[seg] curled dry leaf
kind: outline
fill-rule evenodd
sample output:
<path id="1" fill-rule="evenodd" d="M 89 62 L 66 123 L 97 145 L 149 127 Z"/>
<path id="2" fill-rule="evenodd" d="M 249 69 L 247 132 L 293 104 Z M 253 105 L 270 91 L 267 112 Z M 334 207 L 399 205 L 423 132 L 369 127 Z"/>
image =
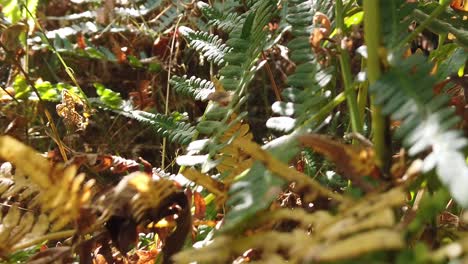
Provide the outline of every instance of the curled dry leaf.
<path id="1" fill-rule="evenodd" d="M 0 36 L 0 41 L 7 50 L 7 51 L 12 52 L 16 52 L 16 50 L 22 47 L 22 45 L 19 39 L 19 37 L 22 33 L 27 32 L 28 27 L 26 24 L 22 23 L 18 23 L 13 25 L 12 25 L 3 30 Z"/>
<path id="2" fill-rule="evenodd" d="M 62 117 L 66 126 L 70 130 L 85 130 L 88 124 L 88 120 L 90 116 L 90 112 L 85 102 L 77 95 L 66 89 L 62 89 L 62 103 L 58 104 L 56 107 L 57 114 Z"/>
<path id="3" fill-rule="evenodd" d="M 450 3 L 451 8 L 452 8 L 457 11 L 468 12 L 468 1 L 466 0 L 452 0 L 451 5 Z"/>
<path id="4" fill-rule="evenodd" d="M 316 12 L 313 18 L 313 23 L 315 27 L 314 28 L 309 40 L 310 44 L 313 49 L 319 49 L 321 41 L 325 39 L 323 38 L 328 38 L 331 32 L 331 23 L 328 17 L 324 14 L 320 12 Z"/>
<path id="5" fill-rule="evenodd" d="M 372 176 L 377 175 L 378 170 L 373 149 L 370 147 L 360 147 L 353 145 L 347 145 L 336 141 L 326 136 L 315 134 L 308 134 L 297 137 L 299 141 L 303 146 L 312 148 L 315 151 L 323 155 L 328 159 L 334 162 L 337 166 L 337 170 L 359 187 L 366 191 L 370 191 L 374 188 L 362 178 L 365 176 Z"/>

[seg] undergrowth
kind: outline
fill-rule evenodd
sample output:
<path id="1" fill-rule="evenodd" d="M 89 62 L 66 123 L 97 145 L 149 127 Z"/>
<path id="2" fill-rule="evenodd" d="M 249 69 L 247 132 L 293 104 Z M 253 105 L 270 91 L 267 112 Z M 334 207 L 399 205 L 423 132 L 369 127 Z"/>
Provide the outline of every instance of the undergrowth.
<path id="1" fill-rule="evenodd" d="M 468 183 L 466 98 L 468 45 L 465 1 L 343 0 L 171 1 L 167 0 L 113 1 L 1 1 L 0 72 L 0 196 L 2 207 L 0 222 L 0 256 L 5 263 L 368 263 L 462 263 L 468 261 L 467 230 Z"/>

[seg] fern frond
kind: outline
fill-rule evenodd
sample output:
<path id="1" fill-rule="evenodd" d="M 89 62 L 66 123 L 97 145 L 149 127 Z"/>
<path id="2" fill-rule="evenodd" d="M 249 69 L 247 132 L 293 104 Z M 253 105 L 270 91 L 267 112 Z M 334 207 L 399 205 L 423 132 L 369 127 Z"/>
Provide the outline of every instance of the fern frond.
<path id="1" fill-rule="evenodd" d="M 414 55 L 404 60 L 397 62 L 387 73 L 369 89 L 376 95 L 376 103 L 381 104 L 383 113 L 390 116 L 394 119 L 403 121 L 401 126 L 397 132 L 397 136 L 404 138 L 403 142 L 409 149 L 409 155 L 416 155 L 432 148 L 432 152 L 424 159 L 424 172 L 435 168 L 440 179 L 449 189 L 454 198 L 464 206 L 468 205 L 468 196 L 464 188 L 468 182 L 468 169 L 461 149 L 467 145 L 468 141 L 462 137 L 461 132 L 452 129 L 459 119 L 451 108 L 447 107 L 448 98 L 442 95 L 434 96 L 432 89 L 435 84 L 435 78 L 430 75 L 431 65 L 422 55 Z"/>
<path id="2" fill-rule="evenodd" d="M 350 207 L 343 207 L 335 216 L 323 211 L 308 213 L 301 209 L 295 209 L 293 214 L 290 209 L 283 209 L 260 213 L 248 223 L 250 230 L 257 230 L 253 236 L 230 236 L 225 234 L 215 237 L 212 243 L 200 249 L 187 250 L 178 254 L 174 258 L 176 263 L 186 263 L 192 261 L 207 263 L 224 263 L 241 255 L 249 249 L 254 248 L 262 252 L 262 260 L 268 263 L 278 263 L 289 262 L 293 263 L 326 262 L 336 262 L 379 250 L 399 249 L 404 247 L 403 235 L 397 227 L 397 220 L 393 208 L 403 205 L 405 201 L 405 194 L 402 189 L 398 188 L 390 191 L 367 199 Z M 265 226 L 277 226 L 291 221 L 297 224 L 292 232 L 281 232 L 273 230 L 265 230 Z M 245 197 L 245 201 L 249 201 L 250 197 Z M 285 254 L 278 254 L 278 252 L 288 252 Z M 261 230 L 255 229 L 262 226 Z"/>
<path id="3" fill-rule="evenodd" d="M 47 159 L 39 155 L 36 151 L 16 140 L 8 136 L 2 136 L 0 139 L 0 157 L 14 164 L 19 173 L 26 175 L 31 182 L 36 185 L 40 191 L 38 199 L 42 211 L 48 213 L 52 231 L 58 230 L 73 221 L 76 221 L 80 215 L 80 209 L 83 205 L 88 203 L 91 196 L 91 191 L 94 181 L 84 182 L 84 174 L 77 175 L 77 168 L 74 166 L 65 167 L 61 165 L 52 166 Z"/>
<path id="4" fill-rule="evenodd" d="M 418 3 L 411 3 L 407 1 L 403 0 L 388 0 L 380 2 L 381 17 L 381 21 L 386 21 L 381 23 L 382 27 L 382 36 L 384 36 L 384 41 L 389 49 L 395 48 L 405 37 L 408 33 L 408 28 L 413 19 L 411 15 Z"/>
<path id="5" fill-rule="evenodd" d="M 209 95 L 215 91 L 214 84 L 210 81 L 198 78 L 192 76 L 188 79 L 186 75 L 181 77 L 175 75 L 171 78 L 170 83 L 173 87 L 177 93 L 184 95 L 193 97 L 195 100 L 199 100 L 203 101 L 207 100 Z"/>
<path id="6" fill-rule="evenodd" d="M 6 162 L 1 165 L 0 176 L 0 197 L 3 201 L 7 201 L 13 199 L 18 202 L 22 204 L 26 204 L 25 206 L 32 209 L 37 206 L 38 194 L 40 190 L 37 185 L 33 183 L 20 171 L 16 171 L 14 175 L 10 172 L 14 170 L 12 168 L 12 163 Z"/>
<path id="7" fill-rule="evenodd" d="M 153 113 L 137 110 L 126 111 L 118 110 L 112 110 L 122 115 L 136 120 L 148 126 L 159 135 L 167 138 L 174 143 L 187 144 L 191 141 L 195 133 L 195 128 L 188 123 L 181 121 L 176 120 L 172 117 L 157 113 Z"/>
<path id="8" fill-rule="evenodd" d="M 160 7 L 162 1 L 160 0 L 148 0 L 136 8 L 115 8 L 115 12 L 118 16 L 127 17 L 137 17 L 144 16 L 159 7 Z"/>
<path id="9" fill-rule="evenodd" d="M 256 72 L 259 68 L 255 66 L 261 53 L 264 49 L 269 39 L 268 32 L 264 29 L 273 16 L 277 11 L 276 5 L 274 1 L 267 0 L 258 1 L 246 14 L 246 18 L 243 23 L 242 27 L 237 28 L 230 33 L 229 39 L 226 43 L 233 48 L 227 55 L 225 59 L 229 64 L 220 70 L 221 77 L 220 81 L 226 90 L 235 90 L 239 98 L 243 96 L 247 87 L 252 80 Z"/>
<path id="10" fill-rule="evenodd" d="M 162 0 L 149 0 L 140 5 L 136 8 L 121 7 L 117 7 L 113 10 L 117 16 L 124 17 L 130 17 L 137 18 L 145 15 L 153 11 L 161 5 Z M 48 16 L 47 19 L 52 20 L 71 21 L 85 19 L 92 19 L 96 18 L 97 14 L 96 10 L 90 10 L 79 13 L 76 13 L 68 15 L 56 17 L 57 16 Z"/>
<path id="11" fill-rule="evenodd" d="M 326 9 L 319 5 L 308 1 L 306 2 L 294 0 L 289 0 L 287 20 L 294 28 L 293 35 L 296 37 L 288 43 L 288 48 L 292 51 L 290 55 L 291 59 L 296 63 L 297 67 L 294 73 L 288 77 L 287 83 L 290 87 L 282 91 L 286 102 L 275 102 L 272 106 L 273 112 L 283 116 L 270 118 L 267 122 L 267 127 L 284 132 L 289 132 L 295 127 L 303 126 L 308 119 L 320 110 L 326 100 L 323 89 L 331 80 L 333 68 L 329 67 L 327 68 L 322 66 L 318 63 L 315 55 L 312 51 L 309 40 L 313 27 L 312 23 L 314 13 L 318 10 Z M 318 124 L 306 124 L 307 128 Z"/>
<path id="12" fill-rule="evenodd" d="M 231 144 L 227 144 L 233 137 L 240 138 L 244 138 L 248 140 L 252 140 L 254 135 L 250 132 L 250 128 L 248 124 L 243 124 L 239 122 L 235 122 L 228 130 L 227 129 L 219 139 L 219 143 L 226 146 L 222 148 L 218 151 L 217 159 L 220 159 L 220 163 L 216 167 L 221 174 L 223 178 L 223 183 L 230 185 L 233 181 L 235 176 L 239 175 L 241 173 L 252 166 L 255 161 L 240 151 L 239 149 L 235 147 Z M 235 119 L 235 114 L 230 118 Z"/>
<path id="13" fill-rule="evenodd" d="M 243 25 L 245 18 L 245 16 L 238 14 L 234 12 L 225 14 L 213 7 L 207 4 L 200 1 L 197 4 L 198 7 L 203 14 L 208 20 L 208 25 L 216 26 L 219 29 L 226 31 L 228 33 L 237 28 Z"/>
<path id="14" fill-rule="evenodd" d="M 36 215 L 32 212 L 22 209 L 15 205 L 12 205 L 7 211 L 3 213 L 0 219 L 0 224 L 2 228 L 0 228 L 0 256 L 4 257 L 14 252 L 24 244 L 41 236 L 48 231 L 50 222 L 46 214 L 42 214 Z"/>
<path id="15" fill-rule="evenodd" d="M 174 22 L 179 14 L 177 7 L 173 6 L 170 7 L 170 8 L 161 15 L 158 15 L 157 20 L 151 20 L 150 22 L 151 24 L 155 24 L 156 26 L 155 30 L 161 32 L 171 26 Z"/>
<path id="16" fill-rule="evenodd" d="M 226 204 L 231 208 L 225 217 L 226 221 L 223 227 L 223 232 L 229 233 L 232 232 L 240 232 L 246 228 L 245 224 L 247 223 L 260 212 L 268 208 L 273 200 L 276 198 L 285 182 L 283 179 L 277 177 L 272 173 L 260 162 L 256 160 L 245 175 L 231 186 L 227 203 Z"/>
<path id="17" fill-rule="evenodd" d="M 205 172 L 216 167 L 218 171 L 222 173 L 226 184 L 230 185 L 233 181 L 234 177 L 250 166 L 253 166 L 243 180 L 234 184 L 231 191 L 234 195 L 230 196 L 228 203 L 233 206 L 225 221 L 232 227 L 237 225 L 243 220 L 254 216 L 256 212 L 266 208 L 274 198 L 275 193 L 284 182 L 276 177 L 260 164 L 253 164 L 254 160 L 240 151 L 239 148 L 231 145 L 235 138 L 244 138 L 248 141 L 252 136 L 248 131 L 248 126 L 241 123 L 244 114 L 234 114 L 234 110 L 244 103 L 247 89 L 255 74 L 261 68 L 256 66 L 259 56 L 266 46 L 270 37 L 265 27 L 277 11 L 276 1 L 262 0 L 256 2 L 248 12 L 242 26 L 237 27 L 232 30 L 226 43 L 232 48 L 223 57 L 226 64 L 219 72 L 221 76 L 219 88 L 216 92 L 231 94 L 232 96 L 227 105 L 207 108 L 205 116 L 211 117 L 197 124 L 197 129 L 207 135 L 213 135 L 204 150 L 209 149 L 209 154 L 195 157 L 203 163 L 201 172 Z M 269 186 L 273 186 L 273 191 Z M 212 158 L 217 160 L 213 162 Z"/>
<path id="18" fill-rule="evenodd" d="M 223 44 L 221 39 L 217 36 L 211 34 L 207 32 L 195 31 L 187 27 L 180 27 L 179 31 L 188 41 L 191 47 L 196 50 L 202 55 L 209 61 L 214 63 L 218 65 L 224 65 L 225 63 L 224 56 L 232 49 L 225 44 Z"/>

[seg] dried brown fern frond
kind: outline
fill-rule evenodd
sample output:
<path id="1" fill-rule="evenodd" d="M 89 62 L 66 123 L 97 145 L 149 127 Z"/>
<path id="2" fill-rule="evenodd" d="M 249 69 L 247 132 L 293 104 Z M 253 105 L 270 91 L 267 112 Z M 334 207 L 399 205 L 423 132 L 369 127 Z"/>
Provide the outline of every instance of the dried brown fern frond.
<path id="1" fill-rule="evenodd" d="M 15 251 L 34 245 L 41 241 L 36 239 L 44 236 L 49 230 L 50 224 L 49 216 L 40 212 L 39 203 L 39 190 L 38 186 L 28 180 L 27 177 L 18 170 L 14 171 L 11 163 L 5 162 L 0 167 L 0 203 L 2 207 L 0 218 L 0 257 L 5 257 Z"/>
<path id="2" fill-rule="evenodd" d="M 21 171 L 14 171 L 13 166 L 10 162 L 6 162 L 0 165 L 0 200 L 4 203 L 14 199 L 15 203 L 21 206 L 25 206 L 30 209 L 36 208 L 38 200 L 37 198 L 40 190 L 38 186 L 30 181 Z"/>
<path id="3" fill-rule="evenodd" d="M 0 257 L 5 257 L 9 254 L 15 251 L 23 248 L 28 245 L 31 246 L 31 241 L 35 241 L 36 238 L 45 234 L 49 228 L 49 220 L 47 215 L 43 214 L 37 214 L 26 209 L 14 205 L 9 208 L 7 212 L 1 215 L 0 222 Z"/>
<path id="4" fill-rule="evenodd" d="M 89 204 L 92 194 L 91 189 L 94 183 L 92 180 L 85 183 L 85 178 L 84 174 L 77 175 L 77 167 L 73 166 L 66 167 L 62 164 L 52 164 L 44 157 L 31 148 L 11 137 L 3 135 L 0 139 L 0 158 L 7 160 L 16 166 L 16 172 L 26 176 L 29 181 L 37 186 L 40 191 L 38 199 L 43 213 L 48 213 L 50 222 L 52 223 L 51 230 L 55 231 L 78 219 L 80 215 L 80 211 L 84 206 Z"/>
<path id="5" fill-rule="evenodd" d="M 215 156 L 217 165 L 215 167 L 221 175 L 217 180 L 211 175 L 202 172 L 196 168 L 185 168 L 181 170 L 181 174 L 188 179 L 201 186 L 202 186 L 217 197 L 217 204 L 222 206 L 227 198 L 227 193 L 236 176 L 248 169 L 253 165 L 254 161 L 250 156 L 232 144 L 233 140 L 238 138 L 251 141 L 253 137 L 248 124 L 244 124 L 234 112 L 229 118 L 230 122 L 229 128 L 219 137 L 218 144 L 223 146 L 217 153 Z M 222 87 L 217 87 L 217 89 L 222 89 Z"/>
<path id="6" fill-rule="evenodd" d="M 256 259 L 260 263 L 299 263 L 337 261 L 362 255 L 373 251 L 398 249 L 404 247 L 403 236 L 399 230 L 393 208 L 403 205 L 405 201 L 405 192 L 398 187 L 385 193 L 370 196 L 355 205 L 349 207 L 343 206 L 336 215 L 323 211 L 308 213 L 302 209 L 295 208 L 293 213 L 290 209 L 282 209 L 261 213 L 250 225 L 250 229 L 244 233 L 248 236 L 236 236 L 222 235 L 215 238 L 212 243 L 201 249 L 184 251 L 175 256 L 176 263 L 187 263 L 193 261 L 204 263 L 227 263 L 233 259 L 240 258 L 249 250 L 260 252 Z M 295 227 L 289 232 L 281 232 L 281 227 L 285 222 Z"/>
<path id="7" fill-rule="evenodd" d="M 219 151 L 218 157 L 222 160 L 216 167 L 220 173 L 225 175 L 223 182 L 226 184 L 231 184 L 234 178 L 242 172 L 249 168 L 253 165 L 254 161 L 250 156 L 241 151 L 236 147 L 235 148 L 232 144 L 228 144 Z M 247 140 L 252 140 L 254 135 L 250 132 L 250 128 L 248 124 L 242 124 L 241 122 L 237 122 L 224 132 L 222 136 L 219 138 L 220 142 L 224 144 L 230 141 L 233 137 L 240 138 Z M 231 117 L 231 120 L 235 120 L 237 116 L 234 113 Z"/>
<path id="8" fill-rule="evenodd" d="M 0 253 L 5 256 L 18 249 L 34 245 L 45 240 L 75 236 L 71 248 L 80 250 L 80 258 L 87 259 L 91 256 L 91 249 L 82 246 L 90 243 L 108 241 L 101 236 L 110 237 L 113 243 L 124 255 L 133 247 L 138 236 L 137 226 L 144 228 L 150 223 L 156 223 L 163 218 L 170 217 L 175 220 L 176 228 L 165 238 L 163 249 L 165 263 L 169 263 L 171 256 L 180 250 L 192 227 L 190 205 L 185 193 L 170 180 L 140 172 L 134 172 L 125 177 L 114 187 L 98 195 L 92 191 L 94 180 L 85 181 L 85 174 L 77 174 L 77 165 L 66 166 L 61 163 L 53 164 L 31 148 L 8 136 L 0 136 L 0 158 L 9 161 L 0 168 L 0 194 L 3 201 L 14 201 L 24 206 L 26 211 L 21 213 L 17 203 L 0 219 Z M 66 226 L 72 226 L 70 230 L 52 233 Z M 12 163 L 16 167 L 13 174 Z M 52 256 L 45 254 L 46 259 Z M 85 234 L 92 235 L 85 238 Z M 93 238 L 96 233 L 98 238 Z"/>

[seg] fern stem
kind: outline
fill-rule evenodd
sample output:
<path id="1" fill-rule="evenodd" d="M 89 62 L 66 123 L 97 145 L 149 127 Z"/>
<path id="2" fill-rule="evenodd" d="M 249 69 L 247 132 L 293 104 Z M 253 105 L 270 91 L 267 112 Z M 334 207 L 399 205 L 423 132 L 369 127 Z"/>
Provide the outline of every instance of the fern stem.
<path id="1" fill-rule="evenodd" d="M 72 230 L 58 231 L 60 232 L 50 233 L 45 235 L 31 240 L 25 241 L 24 243 L 16 244 L 12 249 L 12 251 L 16 251 L 30 247 L 38 244 L 43 242 L 44 241 L 53 240 L 57 240 L 73 236 L 76 232 L 76 231 L 77 230 L 73 229 Z"/>
<path id="2" fill-rule="evenodd" d="M 362 133 L 363 126 L 361 117 L 358 108 L 356 93 L 354 89 L 351 71 L 350 60 L 349 54 L 346 48 L 341 48 L 339 43 L 338 45 L 340 52 L 339 58 L 344 85 L 344 89 L 350 113 L 352 131 L 356 133 Z M 344 13 L 342 0 L 336 0 L 336 17 L 337 29 L 340 35 L 344 35 L 345 29 L 343 14 Z"/>
<path id="3" fill-rule="evenodd" d="M 180 17 L 177 22 L 174 31 L 171 42 L 169 61 L 168 72 L 167 83 L 165 99 L 165 115 L 167 116 L 169 112 L 169 103 L 170 87 L 170 83 L 172 66 L 172 62 L 175 57 L 173 55 L 175 43 L 175 39 L 178 31 L 179 24 L 182 18 L 183 17 Z M 161 164 L 161 169 L 165 169 L 166 148 L 167 142 L 167 138 L 163 137 L 162 151 Z"/>
<path id="4" fill-rule="evenodd" d="M 364 82 L 359 84 L 359 89 L 357 101 L 358 103 L 358 110 L 362 121 L 364 124 L 365 116 L 365 109 L 367 104 L 368 94 L 368 84 Z M 361 69 L 365 68 L 365 61 L 363 58 Z"/>
<path id="5" fill-rule="evenodd" d="M 263 51 L 262 52 L 262 58 L 265 62 L 265 67 L 266 71 L 271 83 L 271 85 L 275 94 L 276 99 L 277 101 L 281 101 L 281 97 L 278 86 L 277 85 L 273 76 L 273 75 L 272 71 L 268 62 L 268 59 Z"/>
<path id="6" fill-rule="evenodd" d="M 364 18 L 364 36 L 367 49 L 367 76 L 370 86 L 380 78 L 381 74 L 379 52 L 381 36 L 380 22 L 380 13 L 379 0 L 363 0 Z M 389 137 L 388 122 L 382 113 L 381 107 L 376 105 L 374 96 L 371 96 L 372 128 L 374 148 L 376 153 L 376 162 L 380 168 L 384 169 L 384 173 L 389 167 L 391 154 L 389 146 L 387 146 L 387 140 Z"/>
<path id="7" fill-rule="evenodd" d="M 335 98 L 323 107 L 321 108 L 319 112 L 318 112 L 310 118 L 305 121 L 299 128 L 307 127 L 309 124 L 314 123 L 321 123 L 329 115 L 332 110 L 344 101 L 346 100 L 346 96 L 344 92 L 338 94 Z"/>
<path id="8" fill-rule="evenodd" d="M 428 16 L 426 20 L 425 20 L 410 34 L 396 47 L 398 48 L 402 48 L 408 43 L 414 39 L 436 18 L 443 12 L 450 3 L 450 1 L 448 0 L 441 0 L 439 1 L 440 5 Z"/>

